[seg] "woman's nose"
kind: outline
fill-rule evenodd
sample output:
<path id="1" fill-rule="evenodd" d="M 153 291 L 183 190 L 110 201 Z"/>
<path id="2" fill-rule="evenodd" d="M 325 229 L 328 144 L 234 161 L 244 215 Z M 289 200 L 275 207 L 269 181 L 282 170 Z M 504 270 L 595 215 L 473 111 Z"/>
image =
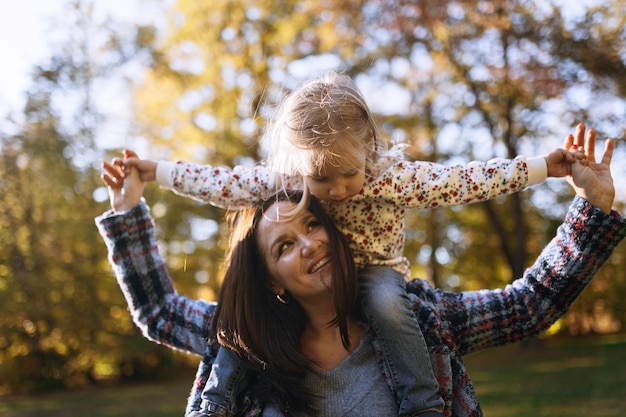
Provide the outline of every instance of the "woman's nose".
<path id="1" fill-rule="evenodd" d="M 320 246 L 321 242 L 315 239 L 311 239 L 310 237 L 302 237 L 301 240 L 301 250 L 302 256 L 306 257 L 311 256 L 311 255 L 316 253 L 317 248 Z"/>

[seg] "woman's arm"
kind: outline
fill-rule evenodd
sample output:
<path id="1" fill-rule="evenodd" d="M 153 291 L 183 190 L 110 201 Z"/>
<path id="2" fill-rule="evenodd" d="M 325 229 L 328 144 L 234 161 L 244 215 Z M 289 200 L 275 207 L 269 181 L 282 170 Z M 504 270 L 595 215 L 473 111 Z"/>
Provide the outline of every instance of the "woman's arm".
<path id="1" fill-rule="evenodd" d="M 433 302 L 432 307 L 440 316 L 441 334 L 458 348 L 462 354 L 531 337 L 545 330 L 568 310 L 571 304 L 588 284 L 626 234 L 626 219 L 611 209 L 616 191 L 610 173 L 610 164 L 614 143 L 608 139 L 601 161 L 595 163 L 595 132 L 590 130 L 585 142 L 585 125 L 579 125 L 575 139 L 571 134 L 566 140 L 566 149 L 573 151 L 583 149 L 588 161 L 584 164 L 577 162 L 572 165 L 572 175 L 568 180 L 572 185 L 577 195 L 555 237 L 546 247 L 533 265 L 525 271 L 524 276 L 503 289 L 453 293 L 430 291 L 418 282 L 411 283 L 408 288 Z"/>
<path id="2" fill-rule="evenodd" d="M 154 225 L 147 206 L 143 202 L 123 213 L 108 212 L 96 219 L 96 225 L 107 247 L 109 261 L 128 304 L 134 322 L 139 327 L 146 338 L 190 353 L 203 354 L 206 349 L 213 314 L 216 304 L 195 300 L 191 300 L 178 294 L 173 286 L 171 278 L 159 253 L 154 233 Z"/>
<path id="3" fill-rule="evenodd" d="M 439 312 L 443 334 L 464 354 L 533 337 L 547 329 L 568 310 L 571 304 L 591 281 L 615 248 L 626 237 L 626 219 L 615 212 L 608 215 L 582 198 L 576 197 L 568 212 L 564 223 L 559 227 L 556 237 L 548 244 L 534 264 L 524 272 L 524 276 L 502 289 L 452 293 L 434 290 L 435 309 Z"/>
<path id="4" fill-rule="evenodd" d="M 138 168 L 126 167 L 121 159 L 115 158 L 111 163 L 103 162 L 104 171 L 101 178 L 108 188 L 111 206 L 111 210 L 96 219 L 96 225 L 108 249 L 108 257 L 126 299 L 134 321 L 146 337 L 154 341 L 193 353 L 201 354 L 205 351 L 215 304 L 190 300 L 177 294 L 173 287 L 171 279 L 159 254 L 154 233 L 154 225 L 149 213 L 149 209 L 141 199 L 147 182 L 141 178 Z M 136 154 L 131 151 L 125 151 L 125 158 L 137 158 Z"/>

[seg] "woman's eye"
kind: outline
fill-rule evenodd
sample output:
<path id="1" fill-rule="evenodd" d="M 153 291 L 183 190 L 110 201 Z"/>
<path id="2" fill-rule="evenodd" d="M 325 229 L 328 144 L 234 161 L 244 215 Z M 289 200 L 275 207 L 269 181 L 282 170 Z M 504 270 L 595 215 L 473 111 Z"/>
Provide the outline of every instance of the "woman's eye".
<path id="1" fill-rule="evenodd" d="M 284 242 L 279 246 L 278 251 L 279 256 L 283 254 L 291 245 L 291 242 Z"/>
<path id="2" fill-rule="evenodd" d="M 314 221 L 310 221 L 308 224 L 308 229 L 309 231 L 313 230 L 321 225 L 321 223 L 319 221 L 315 220 Z"/>

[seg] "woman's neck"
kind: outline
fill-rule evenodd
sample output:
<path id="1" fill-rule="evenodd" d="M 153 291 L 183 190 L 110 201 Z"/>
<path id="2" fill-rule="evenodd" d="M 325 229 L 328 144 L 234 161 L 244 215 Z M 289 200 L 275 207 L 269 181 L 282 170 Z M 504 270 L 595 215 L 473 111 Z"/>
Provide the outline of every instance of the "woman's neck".
<path id="1" fill-rule="evenodd" d="M 363 330 L 354 319 L 348 319 L 348 333 L 350 341 L 350 345 L 348 351 L 343 345 L 340 331 L 338 326 L 327 324 L 334 318 L 327 315 L 321 315 L 314 317 L 309 317 L 309 322 L 306 327 L 301 340 L 302 350 L 305 355 L 317 364 L 317 367 L 321 370 L 327 370 L 332 369 L 339 365 L 358 346 Z"/>

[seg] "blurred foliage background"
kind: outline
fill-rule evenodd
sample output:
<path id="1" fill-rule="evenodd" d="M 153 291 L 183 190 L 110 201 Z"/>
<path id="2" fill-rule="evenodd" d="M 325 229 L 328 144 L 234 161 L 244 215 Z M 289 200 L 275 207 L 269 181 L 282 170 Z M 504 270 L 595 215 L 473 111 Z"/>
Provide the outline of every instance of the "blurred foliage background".
<path id="1" fill-rule="evenodd" d="M 2 116 L 0 130 L 0 394 L 28 393 L 157 375 L 196 362 L 145 340 L 134 328 L 92 220 L 107 208 L 106 192 L 99 181 L 100 161 L 119 155 L 124 145 L 138 150 L 143 158 L 191 161 L 216 165 L 252 164 L 261 160 L 256 144 L 266 119 L 285 92 L 331 68 L 354 76 L 390 140 L 409 144 L 410 157 L 449 164 L 504 157 L 543 155 L 560 144 L 581 120 L 598 131 L 600 137 L 626 137 L 626 4 L 621 0 L 587 1 L 573 5 L 563 0 L 372 0 L 142 1 L 161 8 L 164 24 L 128 23 L 94 13 L 94 0 L 64 2 L 53 55 L 34 68 L 25 106 Z M 519 276 L 552 236 L 573 196 L 564 180 L 549 180 L 544 184 L 511 196 L 469 206 L 409 213 L 406 253 L 413 263 L 414 274 L 444 289 L 459 290 L 502 286 Z M 152 185 L 145 194 L 158 224 L 161 248 L 180 293 L 213 300 L 219 288 L 225 239 L 222 210 L 199 204 Z M 623 332 L 626 319 L 626 247 L 622 244 L 603 270 L 550 335 L 585 335 Z M 626 194 L 623 144 L 619 140 L 613 164 L 618 187 L 617 209 L 624 210 Z M 104 114 L 103 105 L 118 106 L 130 122 L 127 128 L 110 128 L 118 123 Z M 127 95 L 117 101 L 104 94 L 112 83 L 123 83 Z"/>

